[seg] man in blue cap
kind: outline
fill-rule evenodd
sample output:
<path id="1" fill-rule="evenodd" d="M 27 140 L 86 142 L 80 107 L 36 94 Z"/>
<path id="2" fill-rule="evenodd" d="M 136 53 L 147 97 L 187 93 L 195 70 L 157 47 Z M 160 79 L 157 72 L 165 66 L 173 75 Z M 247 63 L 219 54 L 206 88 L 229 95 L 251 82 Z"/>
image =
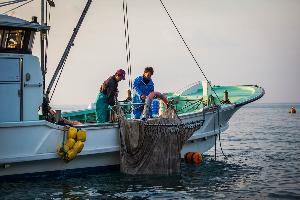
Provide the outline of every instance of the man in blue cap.
<path id="1" fill-rule="evenodd" d="M 110 121 L 109 116 L 109 106 L 113 106 L 115 105 L 117 101 L 118 91 L 118 84 L 121 80 L 125 80 L 125 71 L 122 69 L 118 69 L 115 74 L 111 76 L 101 85 L 99 93 L 96 100 L 96 117 L 97 123 L 102 123 Z"/>

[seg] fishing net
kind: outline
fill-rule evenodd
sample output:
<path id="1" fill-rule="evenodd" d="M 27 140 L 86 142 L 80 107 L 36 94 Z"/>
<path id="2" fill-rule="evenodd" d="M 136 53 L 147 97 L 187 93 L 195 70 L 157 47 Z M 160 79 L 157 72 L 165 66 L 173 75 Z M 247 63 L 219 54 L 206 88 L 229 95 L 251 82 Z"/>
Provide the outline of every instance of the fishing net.
<path id="1" fill-rule="evenodd" d="M 187 123 L 182 123 L 173 109 L 168 109 L 161 117 L 145 121 L 141 120 L 128 120 L 123 117 L 119 118 L 120 128 L 120 141 L 121 145 L 120 152 L 120 164 L 121 172 L 134 175 L 137 174 L 161 174 L 166 175 L 178 172 L 180 169 L 180 151 L 185 143 L 192 134 L 202 126 L 204 120 L 195 121 Z"/>

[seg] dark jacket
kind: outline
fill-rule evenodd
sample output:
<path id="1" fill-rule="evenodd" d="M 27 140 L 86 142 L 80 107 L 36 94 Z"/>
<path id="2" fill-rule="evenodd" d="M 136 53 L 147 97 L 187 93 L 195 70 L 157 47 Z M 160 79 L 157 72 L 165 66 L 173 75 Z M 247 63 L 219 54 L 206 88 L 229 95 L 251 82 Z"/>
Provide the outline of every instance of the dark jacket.
<path id="1" fill-rule="evenodd" d="M 118 95 L 118 91 L 117 86 L 118 88 L 118 82 L 115 78 L 114 74 L 113 76 L 109 77 L 101 86 L 99 91 L 106 95 L 107 95 L 107 103 L 111 106 L 115 105 L 116 100 Z"/>

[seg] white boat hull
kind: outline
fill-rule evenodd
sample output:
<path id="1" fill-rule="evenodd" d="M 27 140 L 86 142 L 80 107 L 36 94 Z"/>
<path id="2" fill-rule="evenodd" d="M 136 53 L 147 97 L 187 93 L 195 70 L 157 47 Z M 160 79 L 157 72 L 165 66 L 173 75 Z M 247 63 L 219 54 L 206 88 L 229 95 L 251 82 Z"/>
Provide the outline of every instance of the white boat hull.
<path id="1" fill-rule="evenodd" d="M 56 152 L 57 148 L 62 144 L 64 135 L 63 126 L 56 125 L 45 121 L 27 121 L 22 122 L 12 122 L 0 123 L 0 177 L 11 175 L 26 174 L 41 172 L 48 172 L 69 170 L 111 166 L 119 164 L 119 129 L 117 124 L 86 124 L 80 127 L 87 131 L 87 139 L 83 151 L 73 160 L 67 163 L 59 158 Z M 205 121 L 202 128 L 195 132 L 189 140 L 184 146 L 180 155 L 183 157 L 186 152 L 205 152 L 214 146 L 215 142 L 215 136 L 228 128 L 228 121 L 233 114 L 238 109 L 233 105 L 229 105 L 218 112 L 206 112 L 205 117 Z M 203 114 L 199 112 L 192 114 L 181 116 L 182 122 L 195 121 L 203 118 Z M 220 129 L 217 127 L 220 123 Z"/>

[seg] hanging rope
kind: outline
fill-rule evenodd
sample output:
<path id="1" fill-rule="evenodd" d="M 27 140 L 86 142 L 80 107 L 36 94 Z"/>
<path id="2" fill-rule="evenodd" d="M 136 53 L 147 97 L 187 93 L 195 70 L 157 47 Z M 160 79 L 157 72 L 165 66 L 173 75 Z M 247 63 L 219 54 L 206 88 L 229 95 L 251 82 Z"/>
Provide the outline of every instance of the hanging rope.
<path id="1" fill-rule="evenodd" d="M 166 7 L 162 1 L 163 0 L 159 0 L 161 3 L 168 16 L 176 30 L 184 44 L 192 57 L 194 61 L 200 70 L 205 79 L 208 83 L 213 91 L 220 102 L 221 103 L 222 103 L 215 91 L 208 80 L 208 79 L 205 74 L 201 67 L 200 66 L 198 62 L 190 49 L 183 37 L 176 25 L 174 21 L 168 11 Z"/>
<path id="2" fill-rule="evenodd" d="M 218 136 L 219 134 L 219 140 L 220 148 L 222 153 L 226 160 L 227 158 L 227 157 L 224 153 L 222 147 L 221 140 L 221 136 L 220 121 L 220 115 L 219 106 L 217 110 L 218 114 L 218 123 L 219 131 Z"/>
<path id="3" fill-rule="evenodd" d="M 7 14 L 7 13 L 17 9 L 21 7 L 26 5 L 27 4 L 28 4 L 33 1 L 35 0 L 31 0 L 29 1 L 24 3 L 18 6 L 7 11 L 1 14 Z M 28 0 L 26 0 L 26 1 L 27 1 Z M 20 0 L 20 2 L 21 2 L 21 1 Z M 18 1 L 18 3 L 19 3 L 19 2 Z M 0 5 L 0 7 L 1 7 L 1 6 Z"/>
<path id="4" fill-rule="evenodd" d="M 217 141 L 217 135 L 215 133 L 215 122 L 216 122 L 215 116 L 215 112 L 213 109 L 213 114 L 214 124 L 213 128 L 214 126 L 214 134 L 215 134 L 214 137 L 215 141 L 213 142 L 215 142 L 214 149 L 214 157 L 216 161 L 217 153 L 216 143 Z"/>
<path id="5" fill-rule="evenodd" d="M 125 40 L 126 54 L 126 58 L 128 70 L 128 75 L 129 79 L 128 81 L 129 87 L 132 91 L 133 84 L 132 83 L 132 77 L 131 73 L 132 73 L 131 57 L 130 48 L 129 31 L 128 11 L 127 2 L 126 0 L 125 0 L 123 0 L 123 9 L 124 21 L 123 19 L 124 25 Z"/>

